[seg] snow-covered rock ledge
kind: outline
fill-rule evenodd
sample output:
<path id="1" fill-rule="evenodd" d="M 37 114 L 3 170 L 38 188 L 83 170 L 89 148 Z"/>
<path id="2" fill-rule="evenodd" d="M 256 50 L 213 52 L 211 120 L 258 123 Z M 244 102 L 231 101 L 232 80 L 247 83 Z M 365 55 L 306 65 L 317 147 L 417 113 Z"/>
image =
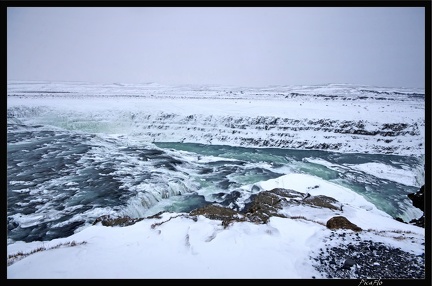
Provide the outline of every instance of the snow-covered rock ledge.
<path id="1" fill-rule="evenodd" d="M 151 142 L 184 142 L 251 147 L 309 149 L 356 153 L 372 153 L 421 156 L 424 152 L 424 131 L 425 127 L 424 118 L 416 118 L 408 120 L 404 118 L 383 120 L 377 120 L 372 112 L 368 118 L 335 118 L 320 116 L 316 112 L 312 113 L 306 112 L 299 117 L 293 116 L 287 109 L 287 114 L 261 115 L 246 112 L 240 115 L 220 114 L 219 110 L 204 114 L 199 111 L 204 105 L 213 103 L 208 100 L 197 102 L 189 102 L 195 104 L 195 113 L 178 110 L 174 112 L 161 111 L 165 104 L 172 104 L 177 102 L 168 103 L 162 100 L 159 106 L 149 107 L 147 101 L 142 99 L 137 102 L 137 106 L 133 109 L 118 110 L 109 106 L 109 100 L 99 99 L 99 102 L 92 100 L 85 105 L 98 106 L 88 112 L 80 110 L 69 110 L 62 106 L 53 106 L 49 100 L 41 101 L 28 100 L 27 102 L 20 100 L 11 100 L 8 109 L 8 120 L 31 120 L 36 124 L 46 124 L 68 129 L 110 133 L 127 134 Z M 183 104 L 189 103 L 185 99 Z"/>
<path id="2" fill-rule="evenodd" d="M 30 123 L 54 126 L 67 129 L 88 132 L 131 135 L 138 140 L 150 142 L 185 142 L 236 146 L 326 150 L 339 152 L 387 154 L 425 157 L 425 113 L 424 91 L 419 89 L 385 88 L 334 84 L 319 86 L 252 88 L 205 87 L 146 85 L 82 85 L 71 83 L 30 83 L 8 82 L 8 121 L 25 120 Z"/>
<path id="3" fill-rule="evenodd" d="M 410 124 L 402 122 L 383 123 L 365 120 L 335 120 L 324 118 L 315 120 L 303 118 L 297 119 L 269 116 L 248 117 L 244 116 L 219 116 L 192 114 L 187 116 L 160 113 L 156 115 L 147 115 L 136 119 L 142 127 L 142 131 L 136 131 L 137 134 L 145 137 L 152 141 L 178 142 L 212 144 L 251 147 L 327 150 L 331 151 L 406 155 L 421 154 L 424 147 L 424 138 L 421 130 L 425 125 L 421 122 L 414 122 Z"/>

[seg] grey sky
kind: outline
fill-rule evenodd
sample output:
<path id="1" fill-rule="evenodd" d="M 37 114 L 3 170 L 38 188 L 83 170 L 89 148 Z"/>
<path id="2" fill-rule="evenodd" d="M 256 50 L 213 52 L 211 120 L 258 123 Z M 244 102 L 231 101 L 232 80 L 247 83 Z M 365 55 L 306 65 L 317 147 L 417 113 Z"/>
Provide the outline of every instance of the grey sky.
<path id="1" fill-rule="evenodd" d="M 7 7 L 7 80 L 55 80 L 134 83 L 153 82 L 172 84 L 216 84 L 244 86 L 288 85 L 334 83 L 349 83 L 393 87 L 425 87 L 425 9 L 421 7 L 383 8 L 277 7 L 273 8 L 245 7 L 216 8 L 182 7 L 177 8 L 135 7 L 99 8 Z"/>

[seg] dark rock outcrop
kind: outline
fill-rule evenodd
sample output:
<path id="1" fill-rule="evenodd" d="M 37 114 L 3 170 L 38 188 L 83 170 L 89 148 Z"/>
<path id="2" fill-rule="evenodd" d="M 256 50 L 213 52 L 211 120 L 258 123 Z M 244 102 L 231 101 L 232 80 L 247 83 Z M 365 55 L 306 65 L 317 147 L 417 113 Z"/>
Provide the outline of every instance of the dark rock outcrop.
<path id="1" fill-rule="evenodd" d="M 356 263 L 353 259 L 349 258 L 348 258 L 346 259 L 345 260 L 343 266 L 342 264 L 342 269 L 348 269 L 346 270 L 352 269 L 350 268 L 356 264 Z"/>
<path id="2" fill-rule="evenodd" d="M 425 227 L 425 218 L 424 213 L 420 218 L 416 219 L 412 219 L 409 223 L 423 228 Z"/>
<path id="3" fill-rule="evenodd" d="M 142 220 L 142 218 L 138 219 L 134 219 L 127 216 L 123 217 L 112 217 L 108 215 L 104 215 L 96 219 L 93 223 L 93 225 L 94 225 L 100 222 L 103 226 L 127 226 L 135 224 L 137 222 Z"/>
<path id="4" fill-rule="evenodd" d="M 407 195 L 410 200 L 411 200 L 414 207 L 418 208 L 423 211 L 423 212 L 422 216 L 416 219 L 412 219 L 409 223 L 410 224 L 424 228 L 425 226 L 425 222 L 424 208 L 425 204 L 424 197 L 424 184 L 420 189 L 420 190 L 415 193 L 411 193 Z M 402 218 L 398 217 L 394 218 L 398 221 L 406 223 Z"/>
<path id="5" fill-rule="evenodd" d="M 308 196 L 308 197 L 304 199 L 304 203 L 315 207 L 330 208 L 328 209 L 338 210 L 342 211 L 342 204 L 334 198 L 323 195 L 318 195 L 316 196 Z"/>
<path id="6" fill-rule="evenodd" d="M 424 211 L 424 207 L 425 203 L 424 198 L 424 185 L 423 185 L 418 192 L 409 194 L 407 195 L 411 200 L 414 206 L 418 208 L 423 211 Z"/>
<path id="7" fill-rule="evenodd" d="M 238 212 L 226 207 L 218 205 L 208 205 L 194 210 L 189 213 L 191 216 L 202 215 L 210 219 L 217 219 L 222 221 L 222 225 L 226 227 L 232 222 L 247 221 L 262 224 L 267 223 L 270 217 L 275 216 L 286 217 L 278 213 L 282 208 L 288 204 L 289 199 L 295 199 L 290 203 L 297 205 L 299 204 L 297 200 L 302 200 L 304 194 L 296 191 L 278 188 L 268 191 L 264 191 L 251 196 L 251 202 L 246 205 L 244 209 Z"/>
<path id="8" fill-rule="evenodd" d="M 276 188 L 269 191 L 264 191 L 252 196 L 251 197 L 251 203 L 247 204 L 242 212 L 248 217 L 249 221 L 260 223 L 267 223 L 270 217 L 274 216 L 285 217 L 278 213 L 282 208 L 288 204 L 288 202 L 292 203 L 296 205 L 299 204 L 299 200 L 303 198 L 304 194 L 296 191 L 285 189 L 280 188 Z"/>
<path id="9" fill-rule="evenodd" d="M 287 218 L 287 216 L 279 212 L 284 208 L 291 206 L 307 205 L 307 206 L 319 208 L 327 208 L 333 210 L 342 211 L 342 204 L 333 198 L 321 195 L 316 196 L 306 195 L 303 193 L 292 190 L 280 188 L 275 188 L 275 189 L 260 192 L 251 196 L 250 201 L 242 210 L 237 211 L 219 204 L 210 204 L 193 210 L 188 214 L 191 216 L 196 216 L 201 215 L 214 220 L 221 220 L 224 227 L 228 226 L 233 222 L 243 222 L 247 221 L 259 224 L 266 224 L 271 217 L 282 217 Z M 304 218 L 300 212 L 299 214 L 291 218 Z"/>
<path id="10" fill-rule="evenodd" d="M 214 220 L 221 220 L 224 227 L 227 227 L 230 223 L 235 222 L 246 221 L 246 218 L 244 216 L 233 210 L 222 206 L 211 204 L 191 211 L 189 214 L 193 216 L 203 215 L 207 218 Z"/>
<path id="11" fill-rule="evenodd" d="M 425 227 L 425 222 L 424 208 L 425 204 L 424 197 L 424 185 L 423 185 L 418 192 L 409 194 L 407 195 L 411 200 L 414 206 L 418 208 L 423 211 L 423 215 L 419 218 L 411 220 L 409 223 L 420 227 Z"/>
<path id="12" fill-rule="evenodd" d="M 330 229 L 350 229 L 356 231 L 362 231 L 362 229 L 356 225 L 350 222 L 346 217 L 342 216 L 336 216 L 331 218 L 327 221 L 326 226 Z"/>

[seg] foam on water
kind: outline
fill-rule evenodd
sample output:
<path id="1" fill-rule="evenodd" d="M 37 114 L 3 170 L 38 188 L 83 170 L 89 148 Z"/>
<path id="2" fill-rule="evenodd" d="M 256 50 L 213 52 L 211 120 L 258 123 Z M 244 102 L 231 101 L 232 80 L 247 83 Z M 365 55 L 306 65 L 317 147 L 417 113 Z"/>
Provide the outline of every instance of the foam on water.
<path id="1" fill-rule="evenodd" d="M 351 188 L 391 215 L 401 217 L 406 220 L 417 217 L 420 213 L 411 206 L 405 194 L 416 191 L 415 187 L 402 185 L 392 176 L 382 178 L 358 170 L 366 162 L 385 161 L 378 166 L 399 165 L 406 161 L 416 163 L 398 155 L 389 159 L 384 155 L 335 154 L 330 152 L 237 147 L 179 143 L 144 144 L 126 136 L 108 136 L 77 132 L 47 130 L 33 126 L 28 130 L 24 129 L 8 133 L 8 223 L 11 237 L 18 239 L 48 239 L 75 231 L 90 224 L 102 214 L 125 215 L 136 218 L 151 215 L 163 210 L 182 212 L 207 203 L 216 202 L 228 204 L 236 200 L 239 205 L 252 194 L 264 189 L 255 187 L 258 182 L 276 178 L 288 173 L 310 174 Z M 338 164 L 337 161 L 348 162 L 351 155 L 363 164 Z M 240 192 L 237 196 L 227 199 L 232 192 Z M 406 172 L 409 163 L 403 163 Z M 243 189 L 244 185 L 251 185 L 249 189 Z M 27 145 L 23 150 L 23 139 Z M 393 170 L 391 166 L 385 170 Z"/>

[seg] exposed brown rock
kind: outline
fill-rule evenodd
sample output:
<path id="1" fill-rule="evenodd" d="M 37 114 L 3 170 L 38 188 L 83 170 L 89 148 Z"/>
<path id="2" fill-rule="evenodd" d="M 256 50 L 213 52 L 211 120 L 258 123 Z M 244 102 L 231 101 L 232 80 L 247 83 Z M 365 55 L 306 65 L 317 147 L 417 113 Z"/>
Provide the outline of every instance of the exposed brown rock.
<path id="1" fill-rule="evenodd" d="M 144 218 L 135 219 L 128 217 L 129 216 L 113 218 L 108 215 L 105 215 L 98 218 L 94 221 L 93 225 L 97 224 L 99 221 L 104 226 L 127 226 L 135 224 L 137 222 L 142 220 Z"/>
<path id="2" fill-rule="evenodd" d="M 246 221 L 246 220 L 243 215 L 241 215 L 237 212 L 231 209 L 216 205 L 212 204 L 214 205 L 207 205 L 203 207 L 194 210 L 189 213 L 190 215 L 195 216 L 202 215 L 206 217 L 207 218 L 214 220 L 221 220 L 224 227 L 228 226 L 231 222 L 235 221 L 239 222 L 240 221 Z"/>
<path id="3" fill-rule="evenodd" d="M 266 224 L 271 217 L 287 217 L 279 212 L 283 209 L 290 206 L 307 205 L 313 207 L 342 211 L 342 206 L 340 202 L 330 197 L 320 195 L 316 196 L 306 195 L 303 193 L 288 189 L 278 188 L 274 189 L 260 192 L 251 196 L 251 202 L 247 204 L 243 210 L 239 212 L 229 208 L 216 204 L 210 204 L 193 210 L 186 215 L 196 219 L 197 216 L 202 215 L 209 219 L 222 221 L 222 225 L 226 227 L 233 222 L 253 222 L 259 224 Z M 102 216 L 95 220 L 94 224 L 100 222 L 105 226 L 126 226 L 131 225 L 143 219 L 133 219 L 129 217 L 121 217 L 113 218 L 109 216 Z M 147 218 L 161 218 L 161 213 L 159 213 Z M 305 217 L 300 213 L 294 217 Z"/>
<path id="4" fill-rule="evenodd" d="M 342 204 L 334 198 L 323 195 L 318 195 L 316 196 L 310 196 L 304 199 L 303 202 L 312 206 L 327 208 L 335 210 L 342 210 Z"/>
<path id="5" fill-rule="evenodd" d="M 267 223 L 270 217 L 275 216 L 284 217 L 277 212 L 282 209 L 285 204 L 286 206 L 287 200 L 284 198 L 297 198 L 303 195 L 298 192 L 285 189 L 278 188 L 267 191 L 261 192 L 253 196 L 251 203 L 246 206 L 244 212 L 250 221 L 258 223 Z"/>
<path id="6" fill-rule="evenodd" d="M 327 221 L 326 226 L 330 229 L 350 229 L 356 231 L 362 231 L 362 229 L 356 225 L 350 222 L 346 217 L 342 216 L 336 216 L 331 218 Z"/>

